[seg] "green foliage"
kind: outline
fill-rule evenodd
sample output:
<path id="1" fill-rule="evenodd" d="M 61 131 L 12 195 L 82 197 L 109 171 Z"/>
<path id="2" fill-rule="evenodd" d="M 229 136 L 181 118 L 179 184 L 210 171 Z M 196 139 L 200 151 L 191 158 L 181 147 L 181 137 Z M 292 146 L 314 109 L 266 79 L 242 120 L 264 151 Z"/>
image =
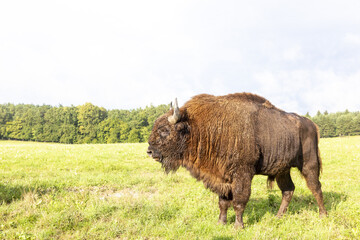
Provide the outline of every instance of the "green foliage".
<path id="1" fill-rule="evenodd" d="M 97 137 L 98 135 L 98 140 L 102 143 L 112 143 L 127 142 L 129 135 L 130 128 L 129 127 L 126 123 L 114 117 L 110 118 L 108 118 L 101 122 L 99 127 Z"/>
<path id="2" fill-rule="evenodd" d="M 67 107 L 60 106 L 54 107 L 46 105 L 41 106 L 18 104 L 20 105 L 6 104 L 0 105 L 0 139 L 7 139 L 46 142 L 73 143 L 113 143 L 136 142 L 146 142 L 149 136 L 155 119 L 170 109 L 168 105 L 161 105 L 157 107 L 151 106 L 144 109 L 128 110 L 107 110 L 89 103 L 85 103 L 84 105 Z"/>
<path id="3" fill-rule="evenodd" d="M 325 204 L 329 217 L 319 218 L 317 202 L 298 171 L 294 168 L 291 174 L 296 188 L 287 212 L 281 219 L 276 218 L 276 214 L 281 202 L 281 192 L 276 185 L 272 191 L 266 188 L 266 176 L 256 175 L 253 180 L 251 196 L 244 213 L 245 230 L 234 230 L 235 214 L 233 208 L 229 209 L 228 222 L 225 226 L 216 224 L 219 212 L 217 195 L 204 188 L 203 184 L 195 180 L 185 169 L 181 168 L 174 174 L 165 174 L 161 168 L 159 163 L 147 157 L 146 152 L 147 144 L 83 144 L 79 145 L 10 141 L 0 141 L 0 239 L 360 239 L 360 233 L 360 143 L 360 136 L 320 139 L 320 149 L 322 154 L 323 168 L 321 180 Z"/>
<path id="4" fill-rule="evenodd" d="M 53 107 L 48 105 L 41 106 L 20 104 L 16 105 L 10 104 L 0 104 L 0 139 L 7 139 L 44 142 L 75 143 L 127 143 L 146 142 L 148 139 L 155 121 L 158 117 L 168 111 L 169 105 L 149 106 L 144 109 L 124 110 L 107 110 L 89 103 L 83 105 L 66 107 L 62 106 Z M 330 137 L 360 135 L 360 112 L 346 112 L 331 113 L 318 111 L 316 115 L 312 118 L 308 112 L 305 116 L 314 121 L 319 127 L 321 137 Z"/>
<path id="5" fill-rule="evenodd" d="M 315 122 L 319 126 L 320 132 L 321 137 L 328 137 L 347 136 L 360 135 L 360 112 L 350 112 L 347 110 L 344 112 L 333 113 L 329 114 L 326 110 L 323 115 L 319 110 L 316 115 L 317 116 L 311 117 L 307 114 L 306 116 Z"/>
<path id="6" fill-rule="evenodd" d="M 99 125 L 107 116 L 107 112 L 104 108 L 100 108 L 91 104 L 92 103 L 87 103 L 85 104 L 77 107 L 78 113 L 77 118 L 78 116 L 78 130 L 79 128 L 78 141 L 80 143 L 97 143 L 98 141 L 98 136 L 97 136 Z"/>

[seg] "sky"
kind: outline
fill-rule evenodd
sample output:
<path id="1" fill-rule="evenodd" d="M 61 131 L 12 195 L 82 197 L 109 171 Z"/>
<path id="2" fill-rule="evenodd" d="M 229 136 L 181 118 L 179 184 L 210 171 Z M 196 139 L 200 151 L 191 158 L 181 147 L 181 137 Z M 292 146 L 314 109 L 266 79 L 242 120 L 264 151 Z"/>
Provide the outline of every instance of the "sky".
<path id="1" fill-rule="evenodd" d="M 76 106 L 88 102 L 109 109 L 134 109 L 151 105 L 168 104 L 177 96 L 180 106 L 197 94 L 205 93 L 219 95 L 240 92 L 251 92 L 262 96 L 284 111 L 315 115 L 318 110 L 332 112 L 348 110 L 360 112 L 360 0 L 334 0 L 296 0 L 290 1 L 272 0 L 232 1 L 192 0 L 98 1 L 84 0 L 20 1 L 0 1 L 0 103 Z"/>

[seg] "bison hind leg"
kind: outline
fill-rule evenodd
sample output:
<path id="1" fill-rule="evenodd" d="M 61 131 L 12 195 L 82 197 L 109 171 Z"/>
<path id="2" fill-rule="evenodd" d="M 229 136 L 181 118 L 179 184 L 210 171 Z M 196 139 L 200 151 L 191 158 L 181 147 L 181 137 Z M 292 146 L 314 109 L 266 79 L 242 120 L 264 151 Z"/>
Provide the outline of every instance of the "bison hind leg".
<path id="1" fill-rule="evenodd" d="M 306 181 L 308 187 L 311 191 L 315 198 L 318 204 L 319 208 L 319 213 L 321 217 L 326 216 L 327 216 L 327 212 L 324 205 L 323 196 L 321 186 L 321 184 L 319 180 L 319 174 L 320 170 L 315 167 L 317 166 L 313 166 L 310 168 L 304 167 L 302 174 L 304 177 Z"/>
<path id="2" fill-rule="evenodd" d="M 295 187 L 291 178 L 290 174 L 290 170 L 283 173 L 279 174 L 276 176 L 276 180 L 277 184 L 282 192 L 282 199 L 281 204 L 279 210 L 277 214 L 277 217 L 282 217 L 284 213 L 285 213 L 290 202 L 292 198 L 294 191 Z"/>

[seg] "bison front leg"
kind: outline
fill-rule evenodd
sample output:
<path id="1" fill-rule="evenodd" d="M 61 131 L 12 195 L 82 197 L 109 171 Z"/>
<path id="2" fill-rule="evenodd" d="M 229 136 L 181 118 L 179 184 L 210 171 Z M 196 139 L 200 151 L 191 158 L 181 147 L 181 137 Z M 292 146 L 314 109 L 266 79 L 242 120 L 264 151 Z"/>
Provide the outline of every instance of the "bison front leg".
<path id="1" fill-rule="evenodd" d="M 250 197 L 251 191 L 251 181 L 253 177 L 253 174 L 247 173 L 239 173 L 236 177 L 233 183 L 232 191 L 233 193 L 233 206 L 235 211 L 236 217 L 235 224 L 235 228 L 244 228 L 243 217 L 243 213 L 245 209 L 247 203 Z"/>
<path id="2" fill-rule="evenodd" d="M 223 224 L 224 226 L 227 222 L 227 211 L 230 206 L 231 206 L 232 196 L 232 192 L 231 194 L 230 192 L 228 196 L 219 196 L 219 205 L 220 213 L 219 217 L 218 224 Z"/>

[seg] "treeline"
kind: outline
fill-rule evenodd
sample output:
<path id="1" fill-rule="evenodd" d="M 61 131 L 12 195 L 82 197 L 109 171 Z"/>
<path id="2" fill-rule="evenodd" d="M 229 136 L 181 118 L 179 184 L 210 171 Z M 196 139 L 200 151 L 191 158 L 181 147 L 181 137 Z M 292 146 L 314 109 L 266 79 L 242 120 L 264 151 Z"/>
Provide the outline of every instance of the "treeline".
<path id="1" fill-rule="evenodd" d="M 12 104 L 0 104 L 0 139 L 6 139 L 32 141 L 47 142 L 72 143 L 105 143 L 146 142 L 149 136 L 155 120 L 169 109 L 169 105 L 151 106 L 144 109 L 128 110 L 107 110 L 101 107 L 96 106 L 90 103 L 83 104 L 85 105 L 68 107 L 62 106 L 55 107 L 47 105 L 37 106 L 39 105 L 20 104 L 16 105 Z"/>
<path id="2" fill-rule="evenodd" d="M 90 103 L 79 106 L 59 106 L 19 104 L 0 104 L 0 139 L 6 139 L 32 141 L 47 142 L 72 143 L 105 143 L 146 142 L 149 136 L 155 120 L 169 109 L 169 105 L 151 106 L 144 109 L 128 110 L 107 110 L 101 107 L 96 106 Z M 360 112 L 350 112 L 348 111 L 328 114 L 327 110 L 323 113 L 319 112 L 313 117 L 308 114 L 304 115 L 316 123 L 319 127 L 321 137 L 334 137 L 341 136 L 360 135 Z"/>
<path id="3" fill-rule="evenodd" d="M 331 113 L 330 114 L 326 111 L 322 114 L 319 110 L 314 117 L 310 117 L 307 113 L 306 116 L 316 123 L 319 127 L 321 137 L 330 137 L 347 136 L 360 135 L 360 112 L 349 112 L 347 109 L 345 112 Z"/>

